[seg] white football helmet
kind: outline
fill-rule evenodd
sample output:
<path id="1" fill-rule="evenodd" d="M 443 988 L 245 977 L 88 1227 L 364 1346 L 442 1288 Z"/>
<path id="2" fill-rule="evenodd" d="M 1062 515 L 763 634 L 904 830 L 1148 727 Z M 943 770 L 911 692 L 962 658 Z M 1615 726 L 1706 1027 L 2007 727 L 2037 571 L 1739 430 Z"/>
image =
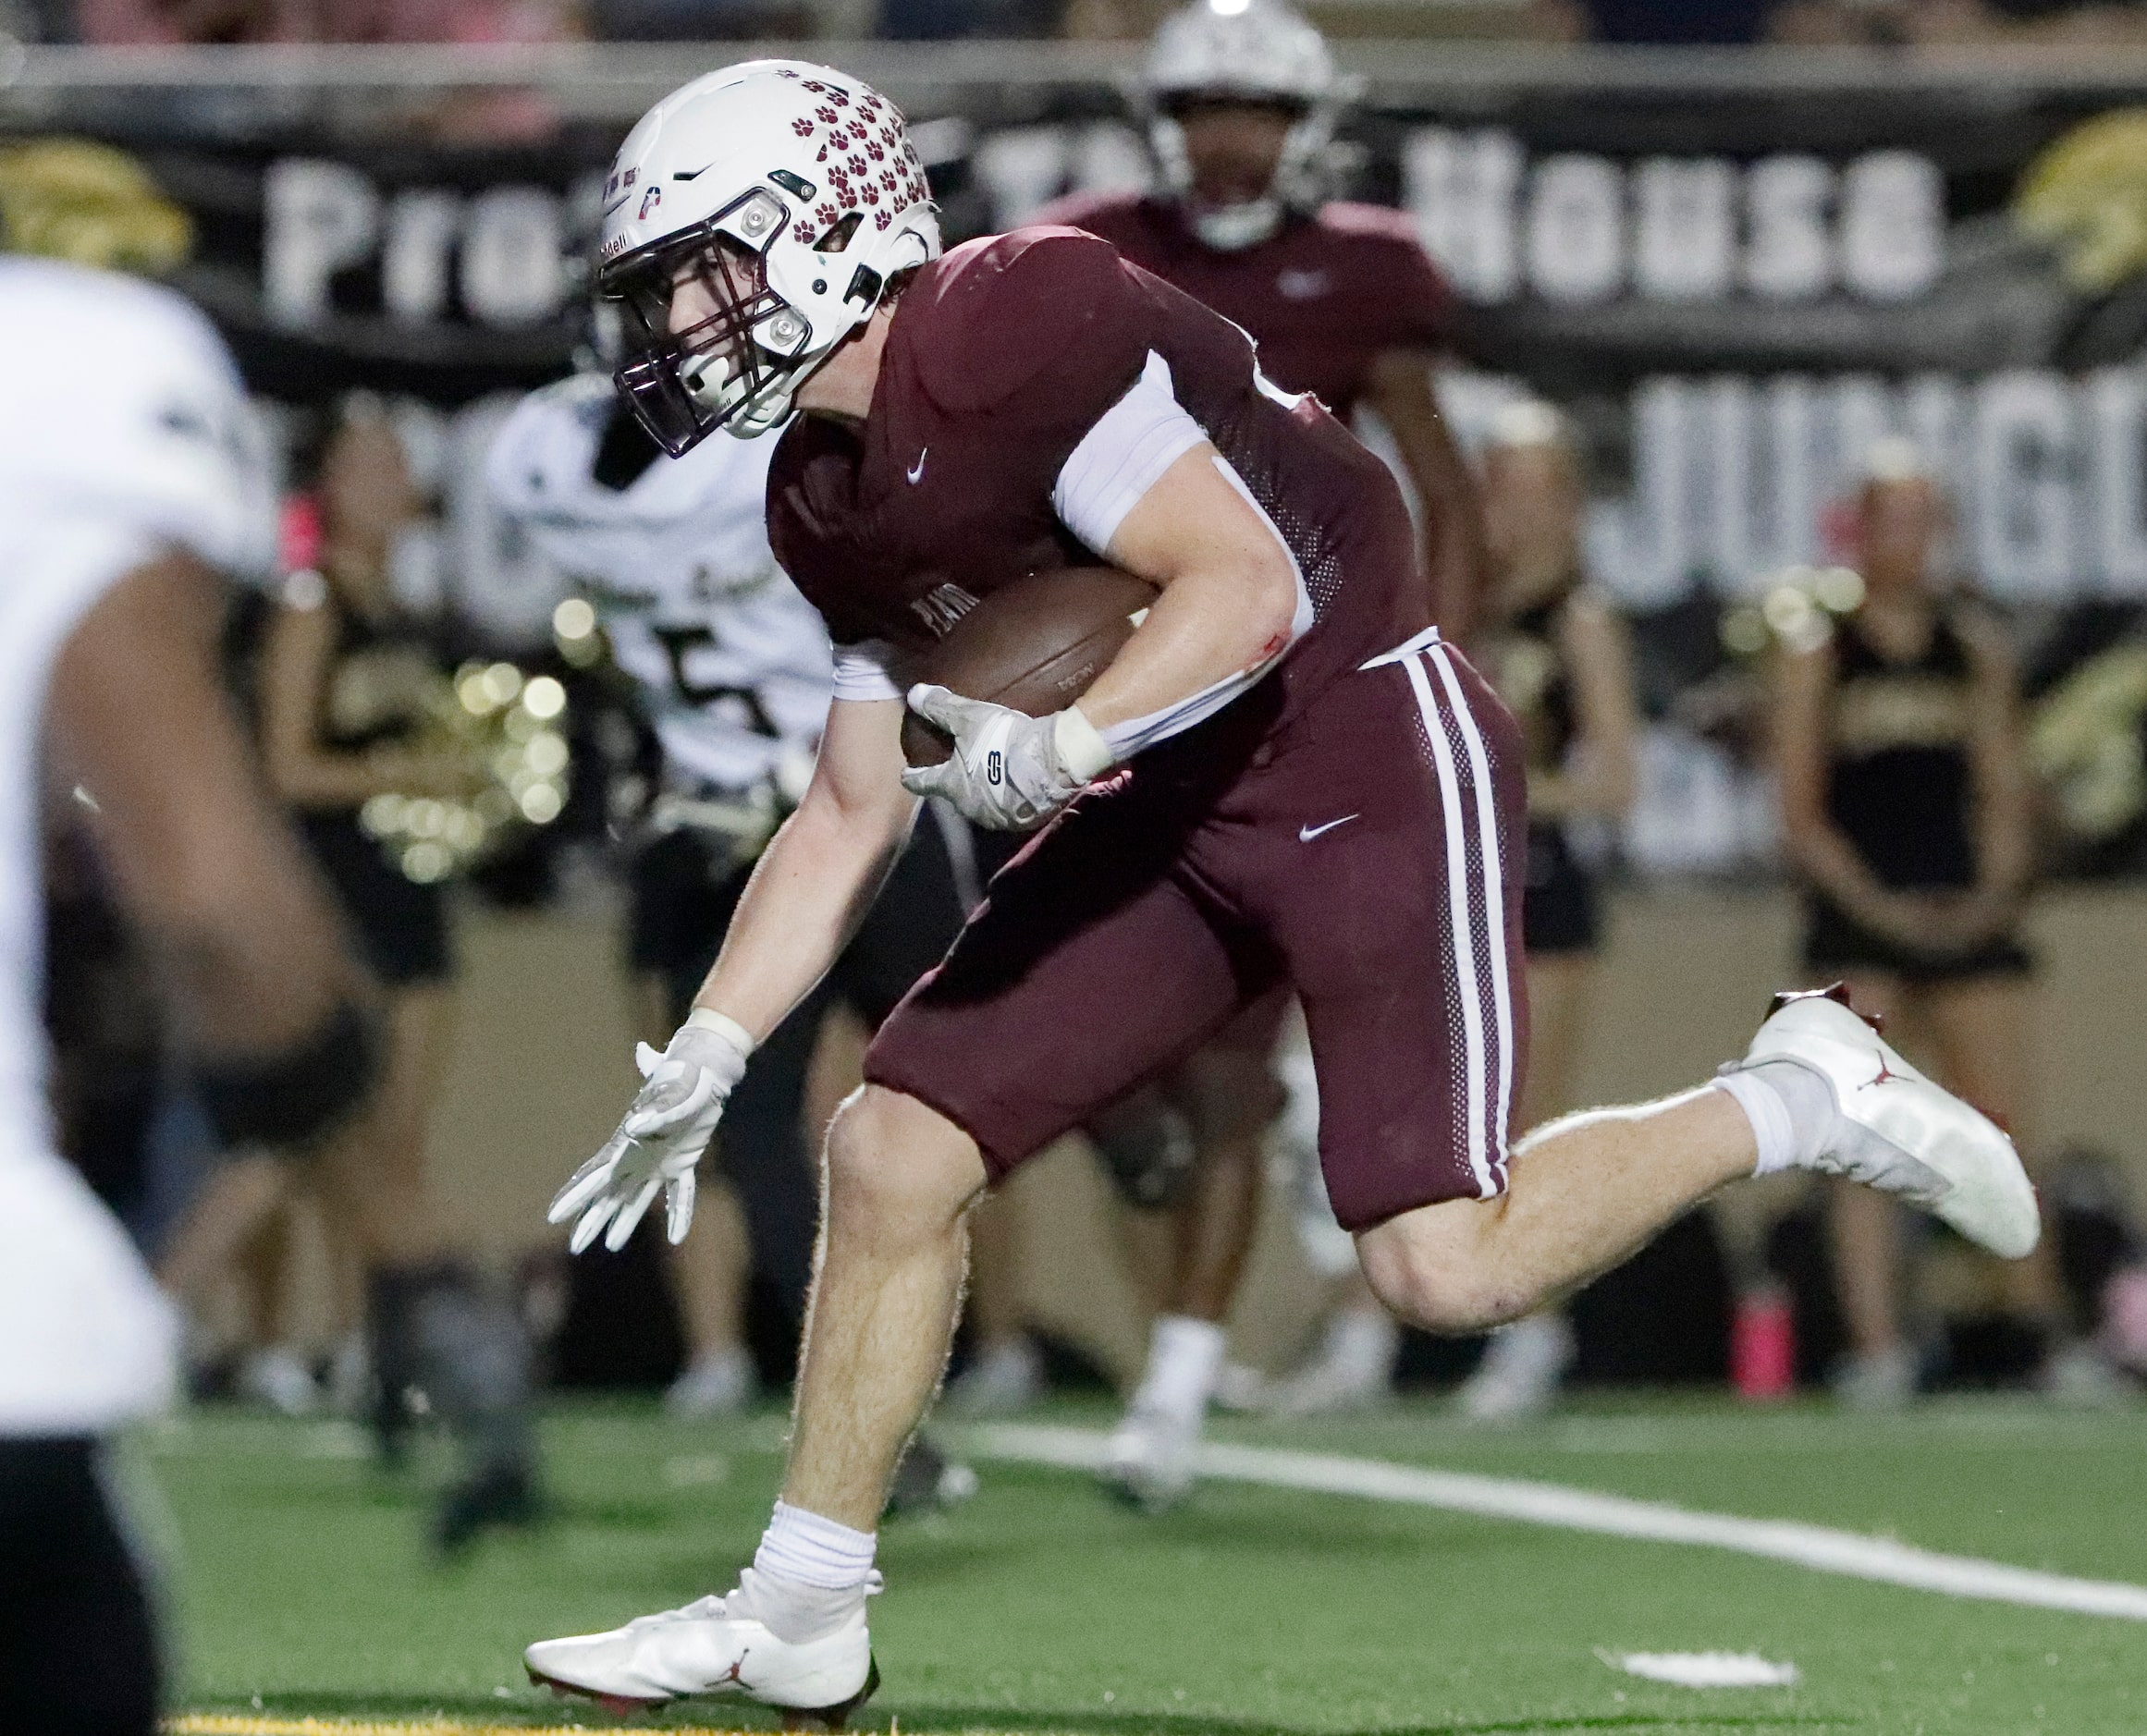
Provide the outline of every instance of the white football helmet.
<path id="1" fill-rule="evenodd" d="M 1351 92 L 1339 78 L 1319 31 L 1279 0 L 1199 0 L 1166 19 L 1151 43 L 1143 79 L 1149 138 L 1164 192 L 1183 204 L 1195 233 L 1208 246 L 1229 251 L 1257 244 L 1276 233 L 1289 211 L 1314 209 L 1323 197 L 1324 162 L 1342 107 Z M 1233 101 L 1280 104 L 1298 111 L 1268 189 L 1257 200 L 1219 206 L 1198 204 L 1180 112 L 1192 103 Z"/>
<path id="2" fill-rule="evenodd" d="M 752 438 L 786 419 L 797 389 L 880 303 L 890 280 L 940 253 L 938 213 L 901 113 L 883 97 L 850 76 L 810 63 L 759 59 L 713 71 L 667 97 L 640 119 L 620 148 L 607 183 L 596 279 L 599 294 L 621 307 L 625 357 L 614 378 L 650 435 L 675 458 L 719 427 Z M 716 311 L 681 329 L 672 329 L 673 292 L 696 277 Z"/>

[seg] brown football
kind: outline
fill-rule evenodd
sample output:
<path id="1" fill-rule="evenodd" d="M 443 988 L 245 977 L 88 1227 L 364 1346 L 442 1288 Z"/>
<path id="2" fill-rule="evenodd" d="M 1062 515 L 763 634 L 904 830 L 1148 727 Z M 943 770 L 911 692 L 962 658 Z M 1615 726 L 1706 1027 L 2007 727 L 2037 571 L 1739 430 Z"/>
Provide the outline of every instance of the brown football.
<path id="1" fill-rule="evenodd" d="M 1132 635 L 1139 616 L 1155 601 L 1157 588 L 1116 568 L 1099 566 L 1061 568 L 1026 575 L 985 596 L 932 649 L 904 662 L 905 681 L 936 683 L 967 698 L 987 700 L 1038 717 L 1061 710 L 1085 691 Z M 942 763 L 951 752 L 951 739 L 912 711 L 904 716 L 901 744 L 907 763 L 916 767 Z"/>

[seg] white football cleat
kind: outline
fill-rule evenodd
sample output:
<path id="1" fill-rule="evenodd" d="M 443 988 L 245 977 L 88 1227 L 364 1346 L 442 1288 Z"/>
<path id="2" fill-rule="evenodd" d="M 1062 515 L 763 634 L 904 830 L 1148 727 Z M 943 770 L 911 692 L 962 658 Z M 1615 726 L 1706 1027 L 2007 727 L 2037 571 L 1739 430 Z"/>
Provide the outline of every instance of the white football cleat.
<path id="1" fill-rule="evenodd" d="M 781 1640 L 750 1613 L 752 1570 L 741 1575 L 741 1589 L 726 1596 L 709 1595 L 680 1608 L 639 1618 L 614 1631 L 538 1642 L 525 1648 L 525 1666 L 532 1682 L 591 1699 L 618 1716 L 649 1710 L 683 1698 L 734 1693 L 834 1730 L 875 1692 L 879 1681 L 863 1604 L 832 1633 L 795 1645 Z"/>
<path id="2" fill-rule="evenodd" d="M 1724 1070 L 1736 1071 L 1777 1060 L 1793 1062 L 1826 1082 L 1835 1106 L 1835 1119 L 1819 1156 L 1809 1167 L 1898 1195 L 1932 1213 L 1977 1244 L 2006 1258 L 2022 1258 L 2036 1246 L 2042 1227 L 2034 1192 L 2008 1136 L 1983 1115 L 1926 1079 L 1881 1039 L 1875 1023 L 1853 1010 L 1842 984 L 1826 990 L 1779 996 L 1742 1061 Z"/>
<path id="3" fill-rule="evenodd" d="M 1180 1502 L 1192 1490 L 1196 1478 L 1195 1464 L 1203 1422 L 1198 1412 L 1188 1415 L 1171 1409 L 1136 1406 L 1128 1411 L 1109 1439 L 1101 1475 L 1111 1490 L 1149 1512 L 1161 1512 Z"/>

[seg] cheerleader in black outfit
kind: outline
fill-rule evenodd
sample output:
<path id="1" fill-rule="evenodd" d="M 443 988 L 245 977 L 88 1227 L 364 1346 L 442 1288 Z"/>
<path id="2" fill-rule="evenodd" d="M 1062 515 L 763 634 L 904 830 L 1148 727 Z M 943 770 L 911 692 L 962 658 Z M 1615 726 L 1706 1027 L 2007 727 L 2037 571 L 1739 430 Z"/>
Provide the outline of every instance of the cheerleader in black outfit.
<path id="1" fill-rule="evenodd" d="M 1805 969 L 1814 984 L 1846 979 L 1859 1005 L 1917 1044 L 1945 1083 L 2007 1126 L 2033 1165 L 2030 1096 L 2030 957 L 2018 940 L 2031 869 L 2030 787 L 2023 758 L 2018 676 L 2000 624 L 1969 600 L 1947 593 L 1936 562 L 1948 525 L 1940 488 L 1907 442 L 1886 441 L 1874 450 L 1857 502 L 1864 602 L 1819 643 L 1786 648 L 1780 661 L 1774 734 L 1787 849 L 1805 892 Z M 1890 1199 L 1837 1186 L 1829 1204 L 1837 1282 L 1851 1348 L 1835 1375 L 1844 1402 L 1880 1408 L 1906 1403 L 1915 1391 L 1918 1360 L 1901 1317 L 1898 1222 Z M 2031 1259 L 2000 1266 L 2006 1302 L 2048 1335 L 2042 1382 L 2059 1396 L 2095 1400 L 2116 1390 L 2114 1375 L 2069 1334 L 2051 1236 Z"/>

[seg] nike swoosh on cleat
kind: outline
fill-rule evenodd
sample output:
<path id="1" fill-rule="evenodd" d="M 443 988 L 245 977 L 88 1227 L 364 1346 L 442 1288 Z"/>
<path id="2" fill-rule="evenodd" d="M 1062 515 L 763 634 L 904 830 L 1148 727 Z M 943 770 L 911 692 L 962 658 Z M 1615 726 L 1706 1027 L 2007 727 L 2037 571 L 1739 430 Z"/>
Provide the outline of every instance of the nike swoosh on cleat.
<path id="1" fill-rule="evenodd" d="M 1298 834 L 1300 841 L 1307 842 L 1360 816 L 1357 813 L 1316 826 L 1302 825 Z"/>

